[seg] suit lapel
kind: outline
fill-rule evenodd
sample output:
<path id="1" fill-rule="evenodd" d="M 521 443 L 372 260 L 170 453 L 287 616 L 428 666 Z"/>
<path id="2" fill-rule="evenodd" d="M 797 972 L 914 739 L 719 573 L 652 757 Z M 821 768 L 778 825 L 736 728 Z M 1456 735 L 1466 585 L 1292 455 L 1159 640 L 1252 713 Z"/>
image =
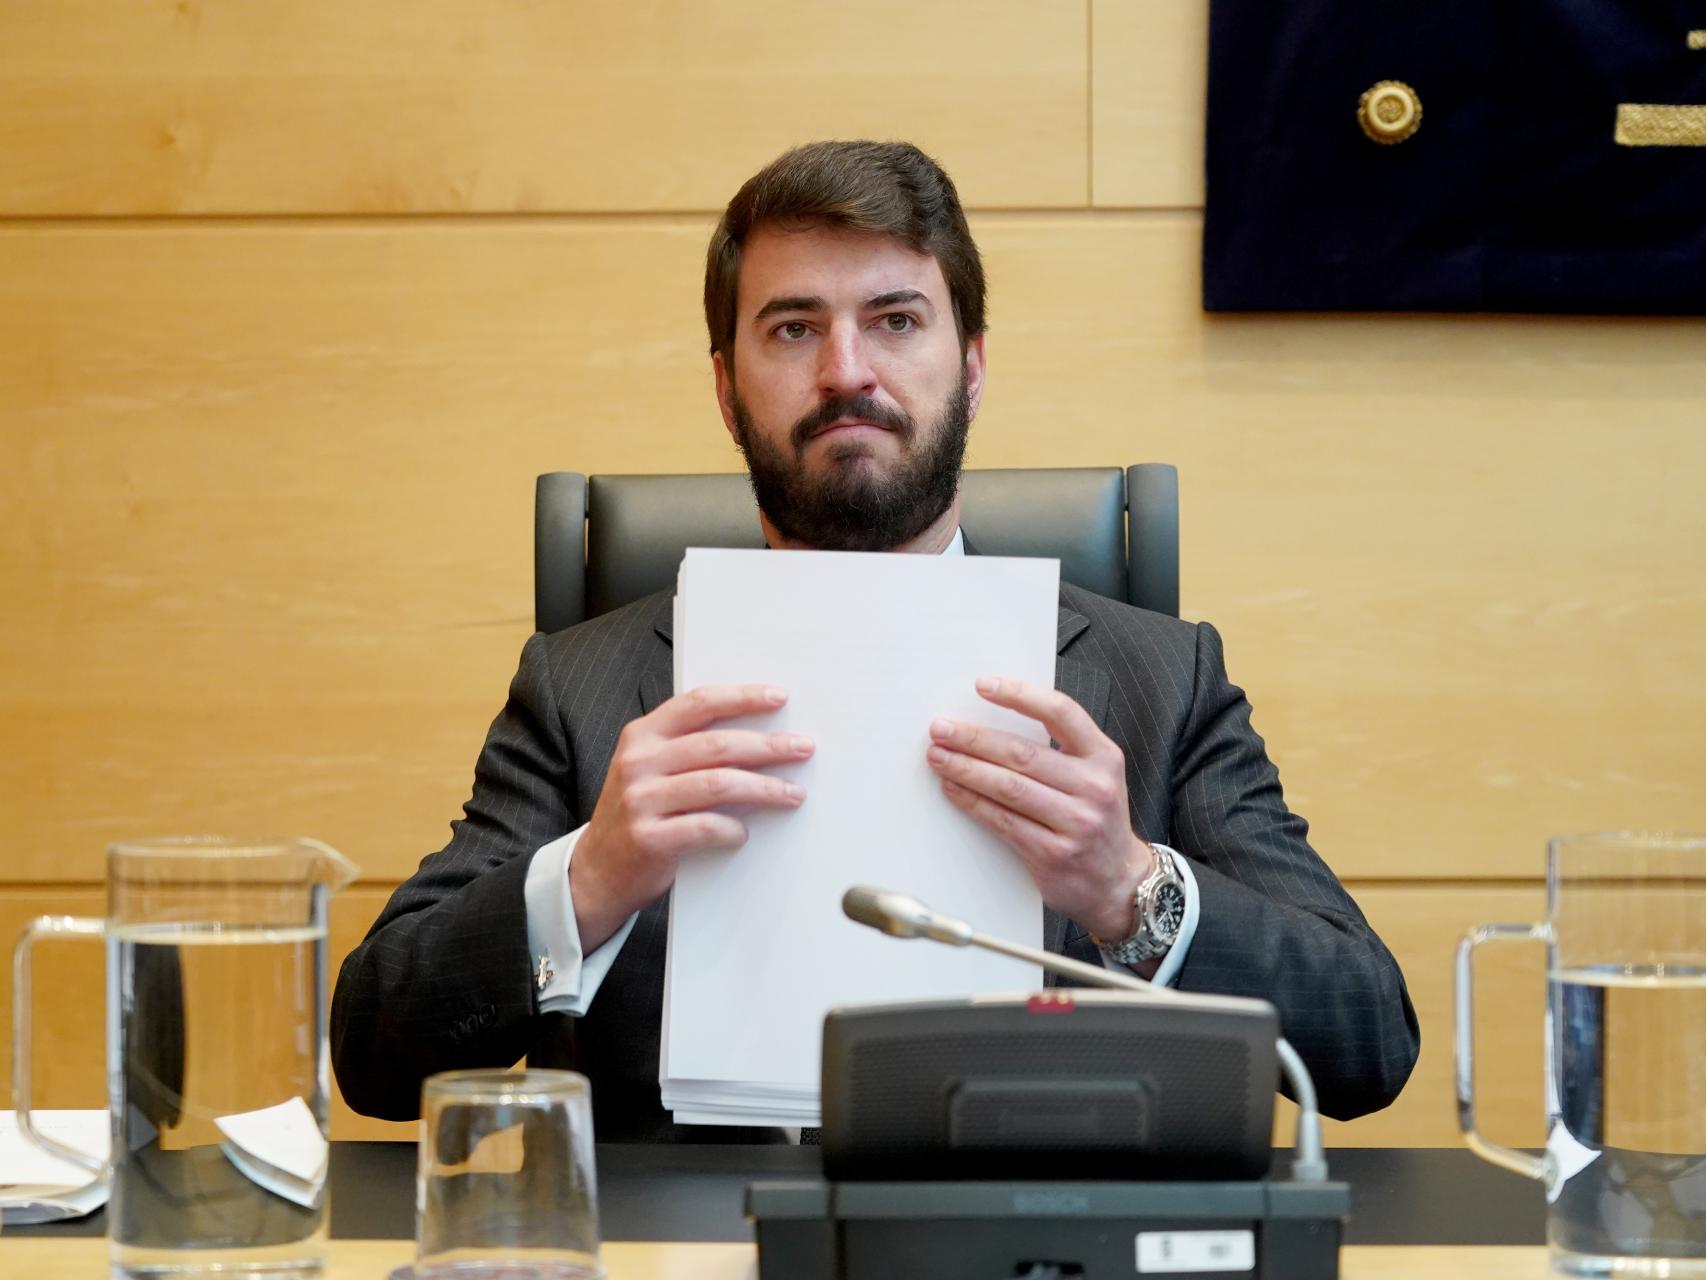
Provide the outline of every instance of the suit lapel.
<path id="1" fill-rule="evenodd" d="M 673 695 L 673 635 L 674 597 L 673 592 L 663 600 L 653 618 L 653 629 L 664 645 L 657 657 L 649 661 L 638 682 L 638 695 L 643 714 L 648 714 Z"/>
<path id="2" fill-rule="evenodd" d="M 1063 603 L 1059 609 L 1055 687 L 1077 701 L 1090 715 L 1098 727 L 1105 727 L 1112 681 L 1106 671 L 1066 655 L 1066 650 L 1089 626 L 1089 620 Z"/>
<path id="3" fill-rule="evenodd" d="M 1063 600 L 1059 606 L 1057 625 L 1057 651 L 1055 687 L 1079 703 L 1099 727 L 1105 729 L 1111 690 L 1111 679 L 1106 671 L 1067 655 L 1067 651 L 1090 627 L 1089 620 Z M 1051 908 L 1044 907 L 1044 947 L 1056 953 L 1065 953 L 1072 942 L 1083 936 L 1084 930 Z"/>
<path id="4" fill-rule="evenodd" d="M 671 672 L 667 670 L 648 670 L 640 677 L 638 689 L 642 714 L 648 714 L 673 695 L 673 685 Z"/>

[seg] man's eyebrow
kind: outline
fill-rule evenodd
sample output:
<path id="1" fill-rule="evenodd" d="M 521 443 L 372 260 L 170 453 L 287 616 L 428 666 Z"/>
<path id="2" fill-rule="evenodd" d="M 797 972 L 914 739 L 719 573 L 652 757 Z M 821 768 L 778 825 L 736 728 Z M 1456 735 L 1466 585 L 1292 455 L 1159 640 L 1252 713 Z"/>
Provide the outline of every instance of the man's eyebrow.
<path id="1" fill-rule="evenodd" d="M 826 304 L 821 297 L 813 296 L 794 295 L 773 298 L 765 303 L 757 312 L 754 318 L 758 322 L 772 315 L 787 312 L 808 312 L 824 310 Z"/>
<path id="2" fill-rule="evenodd" d="M 826 301 L 821 296 L 789 295 L 773 298 L 761 306 L 754 317 L 754 322 L 760 322 L 774 314 L 796 312 L 815 312 L 827 309 Z M 897 305 L 921 303 L 933 312 L 933 305 L 927 295 L 915 289 L 898 289 L 868 298 L 863 305 L 866 310 L 879 309 Z"/>
<path id="3" fill-rule="evenodd" d="M 934 309 L 927 295 L 915 289 L 901 289 L 878 295 L 867 300 L 865 304 L 867 309 L 879 309 L 891 306 L 922 302 L 928 309 Z"/>

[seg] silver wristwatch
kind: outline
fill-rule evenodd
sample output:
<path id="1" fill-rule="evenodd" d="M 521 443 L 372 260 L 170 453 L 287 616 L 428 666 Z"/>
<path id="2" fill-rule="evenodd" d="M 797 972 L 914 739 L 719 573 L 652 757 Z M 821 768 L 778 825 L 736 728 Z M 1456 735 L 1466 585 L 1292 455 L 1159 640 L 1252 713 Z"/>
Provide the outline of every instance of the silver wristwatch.
<path id="1" fill-rule="evenodd" d="M 1183 881 L 1174 863 L 1172 852 L 1164 846 L 1152 845 L 1156 864 L 1134 892 L 1134 929 L 1130 936 L 1112 943 L 1091 935 L 1106 960 L 1126 966 L 1133 966 L 1165 954 L 1178 938 L 1184 919 L 1186 902 Z"/>

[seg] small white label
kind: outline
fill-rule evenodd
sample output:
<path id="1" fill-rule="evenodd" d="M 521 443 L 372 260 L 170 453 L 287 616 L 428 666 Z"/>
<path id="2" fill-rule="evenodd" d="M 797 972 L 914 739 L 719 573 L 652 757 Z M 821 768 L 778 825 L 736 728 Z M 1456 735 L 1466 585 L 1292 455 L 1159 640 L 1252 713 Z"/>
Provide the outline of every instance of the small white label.
<path id="1" fill-rule="evenodd" d="M 1147 1232 L 1136 1235 L 1136 1266 L 1139 1273 L 1185 1273 L 1248 1272 L 1254 1270 L 1254 1233 L 1249 1230 L 1223 1230 L 1219 1231 Z"/>

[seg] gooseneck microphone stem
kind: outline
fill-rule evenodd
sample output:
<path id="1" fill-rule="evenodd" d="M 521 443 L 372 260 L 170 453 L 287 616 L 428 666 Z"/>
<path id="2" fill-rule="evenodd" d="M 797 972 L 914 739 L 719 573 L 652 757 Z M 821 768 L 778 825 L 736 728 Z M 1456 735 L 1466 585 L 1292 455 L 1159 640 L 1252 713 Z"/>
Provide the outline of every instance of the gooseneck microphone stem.
<path id="1" fill-rule="evenodd" d="M 1178 1000 L 1188 1003 L 1193 998 L 1165 987 L 1159 987 L 1126 971 L 1116 971 L 976 932 L 965 922 L 939 914 L 915 899 L 902 894 L 866 887 L 849 888 L 843 898 L 843 912 L 852 920 L 899 938 L 924 938 L 955 946 L 974 946 L 1034 964 L 1092 986 L 1120 990 L 1161 1001 Z M 1328 1172 L 1324 1156 L 1317 1097 L 1310 1074 L 1294 1048 L 1283 1037 L 1276 1040 L 1276 1050 L 1282 1070 L 1292 1088 L 1298 1110 L 1292 1178 L 1297 1181 L 1326 1181 Z"/>
<path id="2" fill-rule="evenodd" d="M 1166 987 L 1158 987 L 1134 975 L 1096 966 L 1064 956 L 1013 943 L 973 931 L 965 944 L 1005 955 L 1027 962 L 1036 963 L 1057 974 L 1077 979 L 1087 984 L 1131 991 L 1150 997 L 1164 999 L 1175 997 L 1179 994 Z"/>

